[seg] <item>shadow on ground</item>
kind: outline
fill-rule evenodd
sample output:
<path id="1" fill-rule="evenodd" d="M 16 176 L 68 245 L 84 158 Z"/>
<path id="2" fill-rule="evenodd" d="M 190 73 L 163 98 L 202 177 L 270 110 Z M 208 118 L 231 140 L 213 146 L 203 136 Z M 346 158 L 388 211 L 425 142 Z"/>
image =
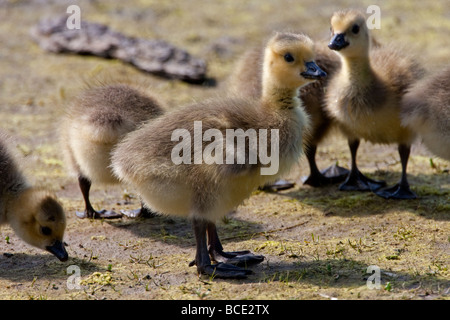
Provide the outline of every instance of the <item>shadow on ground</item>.
<path id="1" fill-rule="evenodd" d="M 155 240 L 185 248 L 195 247 L 195 240 L 190 220 L 181 218 L 177 218 L 162 216 L 152 218 L 125 219 L 113 221 L 107 221 L 108 224 L 116 228 L 129 231 L 134 235 L 138 237 L 150 238 Z M 225 239 L 232 239 L 247 238 L 251 235 L 263 232 L 263 227 L 258 223 L 247 221 L 234 217 L 231 219 L 223 219 L 218 226 L 219 237 Z"/>
<path id="2" fill-rule="evenodd" d="M 251 268 L 254 272 L 246 282 L 255 283 L 295 283 L 311 285 L 323 288 L 329 287 L 350 289 L 367 285 L 368 280 L 375 285 L 375 271 L 368 272 L 368 265 L 359 261 L 351 259 L 325 259 L 323 260 L 302 261 L 288 262 L 282 262 L 272 265 L 268 263 Z M 408 290 L 431 286 L 432 284 L 439 283 L 439 287 L 445 290 L 450 288 L 450 280 L 437 279 L 434 275 L 417 276 L 412 273 L 386 270 L 387 269 L 379 269 L 380 280 L 380 284 L 383 289 L 389 283 L 393 286 L 402 288 Z M 227 281 L 218 279 L 214 281 Z"/>
<path id="3" fill-rule="evenodd" d="M 279 193 L 280 195 L 316 208 L 324 212 L 325 215 L 334 215 L 346 217 L 382 214 L 398 211 L 408 211 L 425 218 L 446 221 L 450 220 L 450 204 L 448 200 L 450 196 L 450 189 L 441 187 L 448 182 L 449 177 L 448 173 L 432 175 L 428 174 L 409 175 L 409 179 L 412 190 L 418 195 L 418 199 L 410 200 L 395 200 L 391 199 L 387 200 L 380 197 L 371 192 L 346 192 L 338 190 L 338 184 L 322 188 L 316 188 L 302 187 Z M 394 184 L 400 176 L 394 173 L 386 173 L 371 176 L 375 179 L 382 179 L 386 180 L 389 186 Z"/>
<path id="4" fill-rule="evenodd" d="M 94 263 L 83 259 L 71 257 L 65 262 L 59 262 L 57 259 L 50 255 L 44 254 L 29 254 L 17 253 L 7 257 L 4 254 L 0 259 L 0 279 L 7 279 L 14 282 L 29 281 L 33 281 L 33 279 L 61 279 L 65 280 L 69 276 L 67 273 L 67 268 L 71 265 L 75 265 L 79 267 L 89 274 L 96 272 L 103 272 L 107 270 Z"/>

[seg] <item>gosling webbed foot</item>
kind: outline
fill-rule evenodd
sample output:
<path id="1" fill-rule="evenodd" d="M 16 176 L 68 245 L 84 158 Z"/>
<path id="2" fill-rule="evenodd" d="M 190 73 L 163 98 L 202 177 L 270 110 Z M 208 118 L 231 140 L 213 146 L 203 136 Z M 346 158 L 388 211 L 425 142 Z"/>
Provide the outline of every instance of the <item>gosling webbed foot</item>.
<path id="1" fill-rule="evenodd" d="M 397 184 L 392 187 L 382 189 L 375 192 L 377 195 L 386 199 L 416 199 L 417 195 L 412 191 L 410 189 L 406 174 L 407 170 L 407 164 L 410 152 L 410 145 L 399 144 L 398 149 L 402 165 L 402 176 L 400 180 Z"/>
<path id="2" fill-rule="evenodd" d="M 253 265 L 258 264 L 264 261 L 265 257 L 261 255 L 256 255 L 252 253 L 248 250 L 242 250 L 244 251 L 224 252 L 219 253 L 211 250 L 210 254 L 211 260 L 219 263 L 223 263 L 230 264 L 236 266 L 245 267 Z M 194 260 L 189 263 L 189 267 L 190 266 L 196 265 L 196 261 Z"/>
<path id="3" fill-rule="evenodd" d="M 345 180 L 350 171 L 342 167 L 337 166 L 336 164 L 325 169 L 320 172 L 316 171 L 312 173 L 305 179 L 304 179 L 303 183 L 312 187 L 320 187 L 329 185 L 341 182 Z"/>
<path id="4" fill-rule="evenodd" d="M 128 217 L 129 218 L 134 218 L 132 219 L 141 218 L 146 219 L 153 218 L 157 216 L 157 214 L 150 210 L 145 207 L 141 207 L 143 208 L 132 210 L 120 210 L 120 213 Z"/>
<path id="5" fill-rule="evenodd" d="M 315 173 L 317 174 L 312 174 L 305 178 L 303 178 L 303 184 L 308 185 L 312 187 L 319 187 L 324 186 L 330 184 L 330 183 L 329 179 L 324 176 L 320 173 Z"/>
<path id="6" fill-rule="evenodd" d="M 220 262 L 216 264 L 202 265 L 197 265 L 197 270 L 199 275 L 206 275 L 210 276 L 214 278 L 233 279 L 242 279 L 246 278 L 249 274 L 253 274 L 251 270 L 241 268 L 234 265 Z M 190 266 L 197 264 L 195 262 L 192 264 L 191 262 Z"/>
<path id="7" fill-rule="evenodd" d="M 252 253 L 248 250 L 228 252 L 225 252 L 219 238 L 215 224 L 211 223 L 207 223 L 208 252 L 210 260 L 238 266 L 248 266 L 261 263 L 265 258 L 261 255 L 256 255 Z"/>
<path id="8" fill-rule="evenodd" d="M 377 195 L 386 199 L 395 199 L 399 200 L 412 199 L 417 199 L 417 195 L 410 189 L 408 185 L 403 185 L 398 183 L 392 187 L 384 188 L 375 192 Z"/>
<path id="9" fill-rule="evenodd" d="M 386 186 L 386 181 L 380 181 L 374 180 L 369 178 L 364 175 L 358 170 L 356 173 L 350 173 L 344 183 L 339 186 L 339 190 L 344 191 L 375 191 L 381 188 Z"/>
<path id="10" fill-rule="evenodd" d="M 332 183 L 335 183 L 340 182 L 345 180 L 350 172 L 348 169 L 341 167 L 336 164 L 333 165 L 321 171 L 322 175 L 332 180 Z"/>
<path id="11" fill-rule="evenodd" d="M 213 261 L 220 262 L 237 266 L 246 267 L 252 265 L 258 264 L 264 261 L 265 257 L 261 255 L 256 255 L 247 250 L 243 251 L 228 252 L 220 251 L 221 252 L 214 251 L 210 251 L 210 256 Z"/>
<path id="12" fill-rule="evenodd" d="M 214 223 L 201 219 L 193 219 L 194 232 L 196 239 L 196 245 L 197 249 L 195 259 L 188 265 L 191 266 L 196 265 L 197 267 L 198 274 L 205 274 L 215 278 L 232 278 L 243 279 L 253 272 L 250 270 L 244 269 L 232 264 L 228 263 L 230 261 L 240 264 L 247 264 L 259 263 L 263 261 L 264 257 L 260 256 L 256 256 L 247 251 L 224 252 L 218 236 L 216 227 Z M 228 261 L 226 263 L 217 260 L 221 259 Z M 212 264 L 212 261 L 217 261 L 217 264 Z"/>
<path id="13" fill-rule="evenodd" d="M 121 213 L 117 213 L 114 211 L 100 210 L 102 211 L 88 210 L 83 211 L 85 212 L 76 211 L 76 216 L 81 219 L 87 218 L 92 219 L 115 219 L 122 218 L 122 214 Z"/>
<path id="14" fill-rule="evenodd" d="M 91 186 L 91 180 L 81 175 L 78 178 L 80 189 L 82 193 L 85 203 L 85 211 L 83 212 L 76 211 L 76 216 L 81 219 L 87 218 L 94 219 L 115 219 L 122 218 L 122 214 L 112 211 L 108 211 L 104 210 L 98 211 L 94 210 L 91 203 L 89 199 L 89 193 Z"/>
<path id="15" fill-rule="evenodd" d="M 296 183 L 285 180 L 278 180 L 273 183 L 269 183 L 259 188 L 260 190 L 268 192 L 275 192 L 292 188 L 296 185 L 294 184 Z"/>

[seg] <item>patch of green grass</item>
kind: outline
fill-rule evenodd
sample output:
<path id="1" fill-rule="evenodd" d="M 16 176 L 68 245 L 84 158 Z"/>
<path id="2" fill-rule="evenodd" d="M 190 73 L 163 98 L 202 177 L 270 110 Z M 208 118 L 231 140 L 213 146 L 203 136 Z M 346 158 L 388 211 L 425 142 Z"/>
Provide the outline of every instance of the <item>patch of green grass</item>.
<path id="1" fill-rule="evenodd" d="M 269 283 L 276 282 L 281 282 L 287 284 L 290 282 L 297 282 L 301 281 L 308 272 L 308 270 L 306 269 L 302 269 L 300 270 L 294 270 L 282 271 L 276 272 L 270 275 L 266 276 L 267 277 L 261 281 Z"/>
<path id="2" fill-rule="evenodd" d="M 108 285 L 113 285 L 115 281 L 113 278 L 112 274 L 109 272 L 103 273 L 99 272 L 95 272 L 90 275 L 84 279 L 80 280 L 80 284 L 85 285 L 103 285 L 101 286 Z"/>
<path id="3" fill-rule="evenodd" d="M 393 255 L 386 256 L 386 259 L 389 260 L 400 260 L 400 256 L 395 254 Z"/>
<path id="4" fill-rule="evenodd" d="M 371 193 L 366 193 L 360 192 L 356 193 L 350 192 L 339 192 L 334 194 L 325 196 L 321 195 L 314 197 L 307 197 L 297 200 L 302 203 L 322 210 L 325 212 L 331 212 L 338 215 L 345 214 L 364 214 L 377 213 L 385 210 L 388 206 L 387 201 L 382 201 L 375 195 Z"/>
<path id="5" fill-rule="evenodd" d="M 228 236 L 222 238 L 222 240 L 230 239 L 235 238 L 237 239 L 242 238 L 250 238 L 248 237 L 257 232 L 258 223 L 256 223 L 243 220 L 235 219 L 229 216 L 224 216 L 221 220 L 220 229 L 220 233 L 226 234 Z"/>
<path id="6" fill-rule="evenodd" d="M 331 256 L 334 258 L 338 258 L 343 257 L 344 254 L 346 250 L 339 242 L 338 244 L 336 244 L 334 249 L 327 249 L 326 254 L 326 255 Z"/>
<path id="7" fill-rule="evenodd" d="M 392 236 L 396 239 L 406 241 L 410 240 L 415 237 L 415 235 L 413 231 L 407 227 L 403 226 L 399 226 L 401 227 L 398 227 L 396 233 Z"/>
<path id="8" fill-rule="evenodd" d="M 184 294 L 191 295 L 199 299 L 200 300 L 205 300 L 211 293 L 211 288 L 206 288 L 202 285 L 198 285 L 197 287 L 191 287 L 184 285 L 180 285 L 179 290 Z"/>
<path id="9" fill-rule="evenodd" d="M 162 226 L 160 230 L 160 235 L 163 241 L 165 242 L 173 240 L 177 240 L 179 238 L 175 235 L 171 234 Z"/>
<path id="10" fill-rule="evenodd" d="M 151 254 L 150 255 L 148 258 L 142 257 L 142 255 L 139 255 L 136 257 L 132 255 L 130 255 L 130 263 L 140 264 L 144 264 L 149 266 L 150 268 L 155 269 L 164 265 L 164 263 L 159 263 L 157 259 Z"/>
<path id="11" fill-rule="evenodd" d="M 437 203 L 435 205 L 435 210 L 439 212 L 444 212 L 449 213 L 450 211 L 450 203 L 447 197 L 447 200 L 443 199 L 436 201 Z"/>
<path id="12" fill-rule="evenodd" d="M 423 197 L 428 196 L 446 197 L 450 197 L 450 190 L 446 189 L 443 189 L 436 185 L 427 185 L 423 184 L 421 185 L 416 185 L 414 188 L 417 193 Z"/>
<path id="13" fill-rule="evenodd" d="M 295 243 L 291 243 L 279 241 L 273 241 L 269 240 L 264 242 L 255 249 L 255 251 L 260 252 L 264 252 L 280 256 L 284 255 L 290 258 L 297 258 L 303 255 L 303 251 L 300 245 Z"/>
<path id="14" fill-rule="evenodd" d="M 343 286 L 348 288 L 353 287 L 358 287 L 365 283 L 362 274 L 362 270 L 366 270 L 367 266 L 356 261 L 344 259 L 328 259 L 326 260 L 316 260 L 308 262 L 298 262 L 294 263 L 294 267 L 288 270 L 274 272 L 273 274 L 267 275 L 263 278 L 265 282 L 281 282 L 287 284 L 295 285 L 295 283 L 311 284 L 317 286 L 328 286 L 339 287 Z"/>
<path id="15" fill-rule="evenodd" d="M 393 286 L 392 286 L 391 282 L 387 282 L 384 288 L 384 290 L 385 290 L 389 292 L 393 290 Z"/>

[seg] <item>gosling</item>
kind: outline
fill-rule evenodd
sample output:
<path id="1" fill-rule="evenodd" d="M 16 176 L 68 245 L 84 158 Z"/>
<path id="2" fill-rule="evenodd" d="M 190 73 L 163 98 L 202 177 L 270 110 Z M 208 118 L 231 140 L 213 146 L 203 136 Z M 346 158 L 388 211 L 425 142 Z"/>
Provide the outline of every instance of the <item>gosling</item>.
<path id="1" fill-rule="evenodd" d="M 118 83 L 114 84 L 102 84 L 90 87 L 79 95 L 69 105 L 61 127 L 61 144 L 65 160 L 70 170 L 78 179 L 79 186 L 85 203 L 85 212 L 76 212 L 77 217 L 81 218 L 102 219 L 111 219 L 120 218 L 123 214 L 105 210 L 96 211 L 91 204 L 89 194 L 92 183 L 109 184 L 115 184 L 120 183 L 111 171 L 110 164 L 111 150 L 126 134 L 136 129 L 146 121 L 162 115 L 163 109 L 158 101 L 153 97 L 147 95 L 125 83 Z M 154 214 L 142 206 L 141 210 L 123 211 L 121 212 L 131 217 L 149 217 Z"/>
<path id="2" fill-rule="evenodd" d="M 240 267 L 262 262 L 265 257 L 246 251 L 224 252 L 217 233 L 215 222 L 235 208 L 257 188 L 287 172 L 298 160 L 302 152 L 303 134 L 308 124 L 308 117 L 302 107 L 298 95 L 298 88 L 326 75 L 314 62 L 313 42 L 306 36 L 288 33 L 277 33 L 269 41 L 265 50 L 261 98 L 233 97 L 212 99 L 188 106 L 166 114 L 127 135 L 113 152 L 112 161 L 114 172 L 121 180 L 134 186 L 150 208 L 164 214 L 176 215 L 192 219 L 196 243 L 195 259 L 190 265 L 197 265 L 197 273 L 226 278 L 244 278 L 252 271 Z M 243 131 L 258 128 L 267 129 L 267 147 L 258 152 L 259 160 L 254 164 L 249 160 L 253 154 L 249 152 L 244 162 L 235 163 L 240 154 L 232 154 L 234 161 L 223 164 L 217 159 L 218 154 L 225 155 L 228 151 L 220 137 L 230 129 Z M 269 150 L 273 154 L 279 151 L 278 172 L 264 175 L 262 169 L 270 169 L 261 159 L 261 153 L 268 154 Z M 195 132 L 195 122 L 201 122 L 203 140 L 192 144 L 188 136 L 179 143 L 178 128 L 192 137 Z M 194 160 L 176 164 L 172 159 L 174 155 L 178 157 L 181 153 L 188 158 L 194 154 Z M 211 141 L 214 136 L 216 148 L 212 151 L 205 140 Z M 194 148 L 203 152 L 204 162 L 195 155 Z M 231 149 L 243 150 L 232 139 Z M 279 150 L 272 147 L 273 141 L 278 142 Z M 258 140 L 264 140 L 264 134 L 258 133 Z M 185 146 L 182 150 L 177 148 L 180 144 Z"/>
<path id="3" fill-rule="evenodd" d="M 46 191 L 30 185 L 17 165 L 14 154 L 9 150 L 8 141 L 9 140 L 5 134 L 0 134 L 0 226 L 9 224 L 16 234 L 27 243 L 33 246 L 49 252 L 56 256 L 60 261 L 64 261 L 68 260 L 68 256 L 63 239 L 66 226 L 66 219 L 64 211 L 62 207 L 52 194 Z"/>
<path id="4" fill-rule="evenodd" d="M 344 10 L 335 13 L 331 19 L 332 38 L 329 44 L 329 48 L 338 52 L 341 58 L 342 66 L 340 70 L 329 82 L 326 99 L 326 107 L 331 117 L 335 119 L 347 138 L 351 153 L 351 170 L 345 182 L 340 186 L 340 190 L 371 190 L 381 197 L 397 199 L 412 199 L 418 197 L 410 189 L 407 177 L 407 164 L 410 152 L 410 147 L 415 137 L 414 131 L 401 125 L 400 113 L 401 107 L 401 98 L 415 81 L 422 76 L 423 70 L 414 59 L 407 57 L 404 53 L 389 46 L 380 46 L 370 49 L 370 36 L 365 17 L 361 12 L 354 10 Z M 399 183 L 392 188 L 384 188 L 386 182 L 372 180 L 362 174 L 357 167 L 356 160 L 357 152 L 361 138 L 374 143 L 390 144 L 397 143 L 402 166 L 402 175 Z"/>
<path id="5" fill-rule="evenodd" d="M 328 81 L 340 68 L 340 60 L 338 55 L 327 48 L 328 46 L 315 42 L 316 61 L 318 65 L 328 76 L 300 89 L 300 97 L 306 111 L 310 117 L 311 123 L 309 132 L 304 145 L 305 154 L 309 164 L 310 173 L 303 183 L 314 187 L 318 187 L 340 182 L 344 181 L 349 172 L 348 170 L 336 165 L 331 166 L 321 171 L 319 170 L 315 159 L 318 146 L 330 132 L 334 126 L 333 119 L 329 117 L 324 107 L 324 103 L 325 92 Z M 244 53 L 243 57 L 239 60 L 228 80 L 228 90 L 232 92 L 238 92 L 239 94 L 251 97 L 260 97 L 261 93 L 261 80 L 263 53 L 262 48 L 253 48 Z M 286 189 L 294 185 L 284 180 L 275 183 L 264 186 L 264 189 L 273 190 L 277 190 Z"/>
<path id="6" fill-rule="evenodd" d="M 450 66 L 446 69 L 417 83 L 403 98 L 401 116 L 403 125 L 418 133 L 424 144 L 432 153 L 441 158 L 450 161 Z"/>

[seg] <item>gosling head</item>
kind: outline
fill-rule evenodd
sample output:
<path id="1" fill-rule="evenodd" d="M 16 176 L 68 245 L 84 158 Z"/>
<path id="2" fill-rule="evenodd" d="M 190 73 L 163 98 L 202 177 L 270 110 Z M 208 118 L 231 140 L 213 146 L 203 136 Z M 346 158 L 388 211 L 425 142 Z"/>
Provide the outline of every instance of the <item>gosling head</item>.
<path id="1" fill-rule="evenodd" d="M 337 51 L 345 57 L 353 57 L 360 56 L 364 54 L 367 54 L 370 42 L 369 35 L 369 31 L 366 24 L 366 18 L 362 12 L 355 10 L 342 10 L 334 13 L 331 19 L 331 40 L 328 46 L 331 49 Z"/>
<path id="2" fill-rule="evenodd" d="M 24 191 L 13 205 L 11 209 L 11 217 L 9 217 L 10 224 L 19 237 L 29 244 L 49 252 L 56 256 L 61 261 L 66 261 L 68 257 L 63 240 L 63 237 L 66 225 L 66 220 L 64 211 L 61 205 L 56 201 L 54 197 L 44 191 L 32 189 Z"/>
<path id="3" fill-rule="evenodd" d="M 271 38 L 266 47 L 264 61 L 263 75 L 265 83 L 269 82 L 273 84 L 277 83 L 279 87 L 290 89 L 296 89 L 321 78 L 326 76 L 326 73 L 314 62 L 315 56 L 313 41 L 308 37 L 302 34 L 284 33 L 277 33 Z"/>

